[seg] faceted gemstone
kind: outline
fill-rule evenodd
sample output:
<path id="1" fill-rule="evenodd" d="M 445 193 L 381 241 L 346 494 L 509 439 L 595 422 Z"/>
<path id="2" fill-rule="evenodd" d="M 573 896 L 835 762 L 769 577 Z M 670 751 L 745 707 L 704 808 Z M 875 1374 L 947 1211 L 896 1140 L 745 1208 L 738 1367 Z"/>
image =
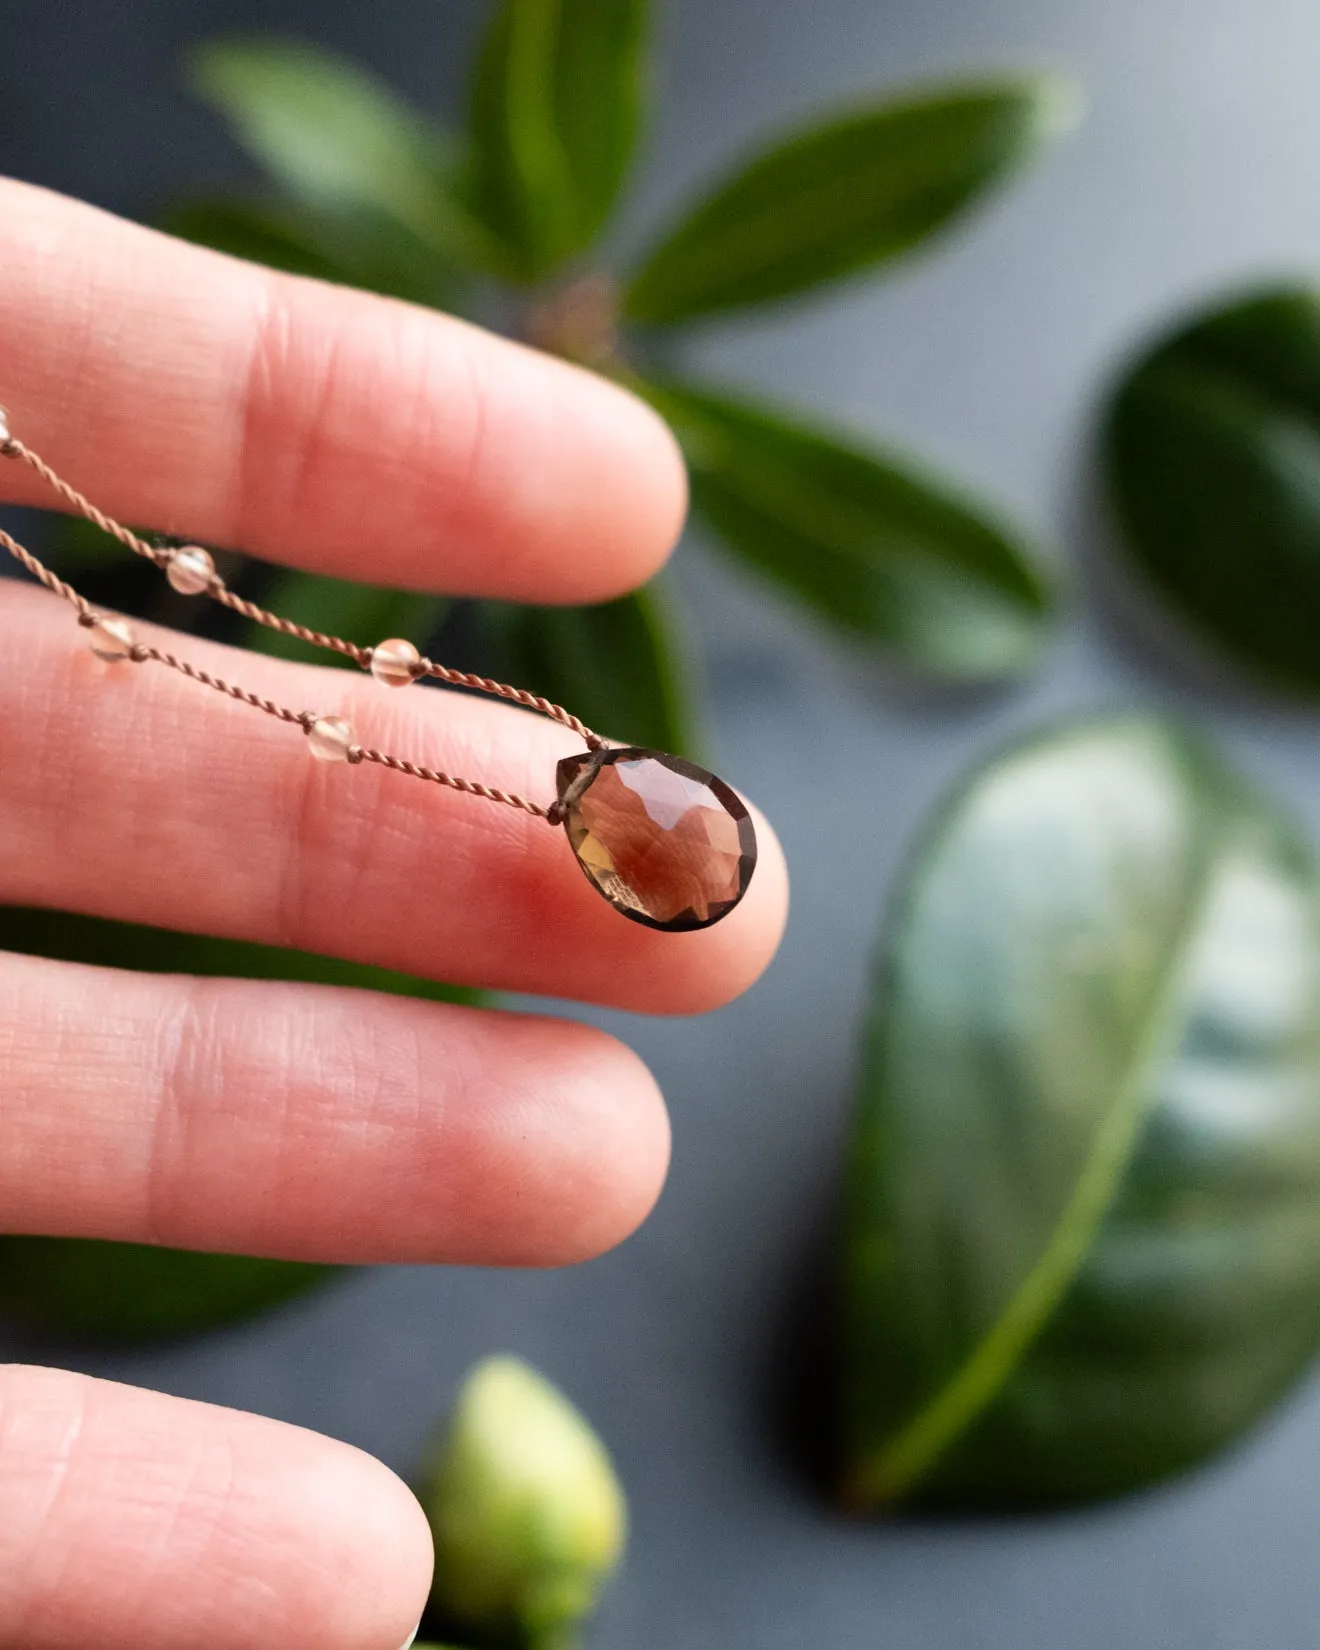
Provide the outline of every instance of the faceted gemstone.
<path id="1" fill-rule="evenodd" d="M 755 833 L 747 808 L 729 786 L 707 771 L 679 757 L 645 749 L 625 748 L 582 753 L 558 764 L 559 807 L 572 849 L 589 881 L 620 912 L 635 921 L 667 932 L 709 927 L 733 909 L 747 889 L 756 863 Z"/>

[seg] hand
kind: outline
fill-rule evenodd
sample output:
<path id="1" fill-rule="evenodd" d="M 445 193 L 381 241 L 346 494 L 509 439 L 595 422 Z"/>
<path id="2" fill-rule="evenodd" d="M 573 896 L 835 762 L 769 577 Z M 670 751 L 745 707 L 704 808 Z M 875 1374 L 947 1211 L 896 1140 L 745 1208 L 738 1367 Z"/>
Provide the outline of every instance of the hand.
<path id="1" fill-rule="evenodd" d="M 173 241 L 41 191 L 0 182 L 0 391 L 17 434 L 116 516 L 345 578 L 544 602 L 603 600 L 648 577 L 670 550 L 685 507 L 681 462 L 661 423 L 619 389 L 443 316 L 259 270 Z M 344 1262 L 565 1263 L 620 1240 L 651 1208 L 666 1167 L 667 1125 L 655 1084 L 634 1054 L 594 1029 L 563 1021 L 320 988 L 159 977 L 0 955 L 0 1200 L 6 1229 Z M 36 587 L 0 584 L 0 899 L 319 950 L 449 980 L 672 1014 L 712 1009 L 748 986 L 773 954 L 786 910 L 782 858 L 763 824 L 759 870 L 739 910 L 707 933 L 662 935 L 623 920 L 589 889 L 558 833 L 522 814 L 365 768 L 324 768 L 291 731 L 163 670 L 99 666 L 67 608 Z M 422 1610 L 431 1546 L 420 1508 L 393 1474 L 360 1452 L 297 1428 L 58 1372 L 14 1367 L 0 1371 L 0 1646 L 20 1650 L 396 1650 Z M 554 724 L 499 704 L 419 689 L 391 695 L 364 678 L 188 641 L 188 658 L 288 704 L 347 714 L 365 739 L 530 796 L 546 795 L 573 739 Z M 0 464 L 6 500 L 49 503 L 24 466 Z"/>

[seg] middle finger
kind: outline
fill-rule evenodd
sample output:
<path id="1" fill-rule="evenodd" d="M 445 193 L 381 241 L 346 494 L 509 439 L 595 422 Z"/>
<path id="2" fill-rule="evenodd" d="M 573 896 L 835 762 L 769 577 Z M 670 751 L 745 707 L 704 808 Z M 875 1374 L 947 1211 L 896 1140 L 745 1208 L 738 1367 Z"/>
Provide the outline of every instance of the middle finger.
<path id="1" fill-rule="evenodd" d="M 746 988 L 769 962 L 782 927 L 787 897 L 782 857 L 768 828 L 758 820 L 759 865 L 745 901 L 714 929 L 688 934 L 660 934 L 623 919 L 588 887 L 560 830 L 515 810 L 371 767 L 326 766 L 310 760 L 302 734 L 153 664 L 104 664 L 93 658 L 68 609 L 40 591 L 8 583 L 0 603 L 0 902 L 50 906 L 322 952 L 458 983 L 578 998 L 651 1013 L 692 1013 L 716 1007 Z M 188 638 L 183 649 L 190 661 L 298 710 L 348 717 L 360 742 L 547 803 L 553 799 L 555 762 L 579 746 L 564 729 L 524 711 L 422 687 L 396 693 L 343 671 L 285 663 Z"/>

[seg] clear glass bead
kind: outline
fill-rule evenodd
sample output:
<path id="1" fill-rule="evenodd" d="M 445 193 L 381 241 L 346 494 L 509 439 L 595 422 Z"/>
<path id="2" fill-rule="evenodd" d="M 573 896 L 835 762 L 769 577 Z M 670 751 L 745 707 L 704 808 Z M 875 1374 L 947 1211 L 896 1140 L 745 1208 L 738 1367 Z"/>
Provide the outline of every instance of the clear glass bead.
<path id="1" fill-rule="evenodd" d="M 319 717 L 311 726 L 308 733 L 308 743 L 311 754 L 316 760 L 329 763 L 347 761 L 354 742 L 352 726 L 343 717 Z"/>
<path id="2" fill-rule="evenodd" d="M 173 552 L 167 564 L 166 572 L 169 583 L 178 592 L 185 595 L 201 594 L 209 588 L 215 577 L 215 566 L 211 554 L 201 546 L 187 545 Z"/>
<path id="3" fill-rule="evenodd" d="M 379 682 L 390 687 L 400 687 L 408 685 L 416 680 L 415 667 L 420 661 L 419 651 L 409 640 L 393 638 L 379 643 L 372 651 L 370 667 L 372 676 Z"/>
<path id="4" fill-rule="evenodd" d="M 89 640 L 92 651 L 98 659 L 108 662 L 117 662 L 129 659 L 136 644 L 136 637 L 132 628 L 126 621 L 116 618 L 100 617 L 90 628 Z"/>

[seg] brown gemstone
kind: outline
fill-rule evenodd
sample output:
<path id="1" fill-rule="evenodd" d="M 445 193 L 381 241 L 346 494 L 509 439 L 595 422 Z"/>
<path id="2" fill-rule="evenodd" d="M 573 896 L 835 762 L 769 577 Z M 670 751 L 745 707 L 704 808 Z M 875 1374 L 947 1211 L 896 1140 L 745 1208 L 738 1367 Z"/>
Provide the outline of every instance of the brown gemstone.
<path id="1" fill-rule="evenodd" d="M 746 806 L 724 781 L 682 758 L 637 747 L 585 752 L 558 764 L 559 811 L 578 862 L 594 887 L 621 913 L 638 922 L 667 932 L 706 928 L 729 913 L 747 890 L 756 862 L 755 832 Z"/>

